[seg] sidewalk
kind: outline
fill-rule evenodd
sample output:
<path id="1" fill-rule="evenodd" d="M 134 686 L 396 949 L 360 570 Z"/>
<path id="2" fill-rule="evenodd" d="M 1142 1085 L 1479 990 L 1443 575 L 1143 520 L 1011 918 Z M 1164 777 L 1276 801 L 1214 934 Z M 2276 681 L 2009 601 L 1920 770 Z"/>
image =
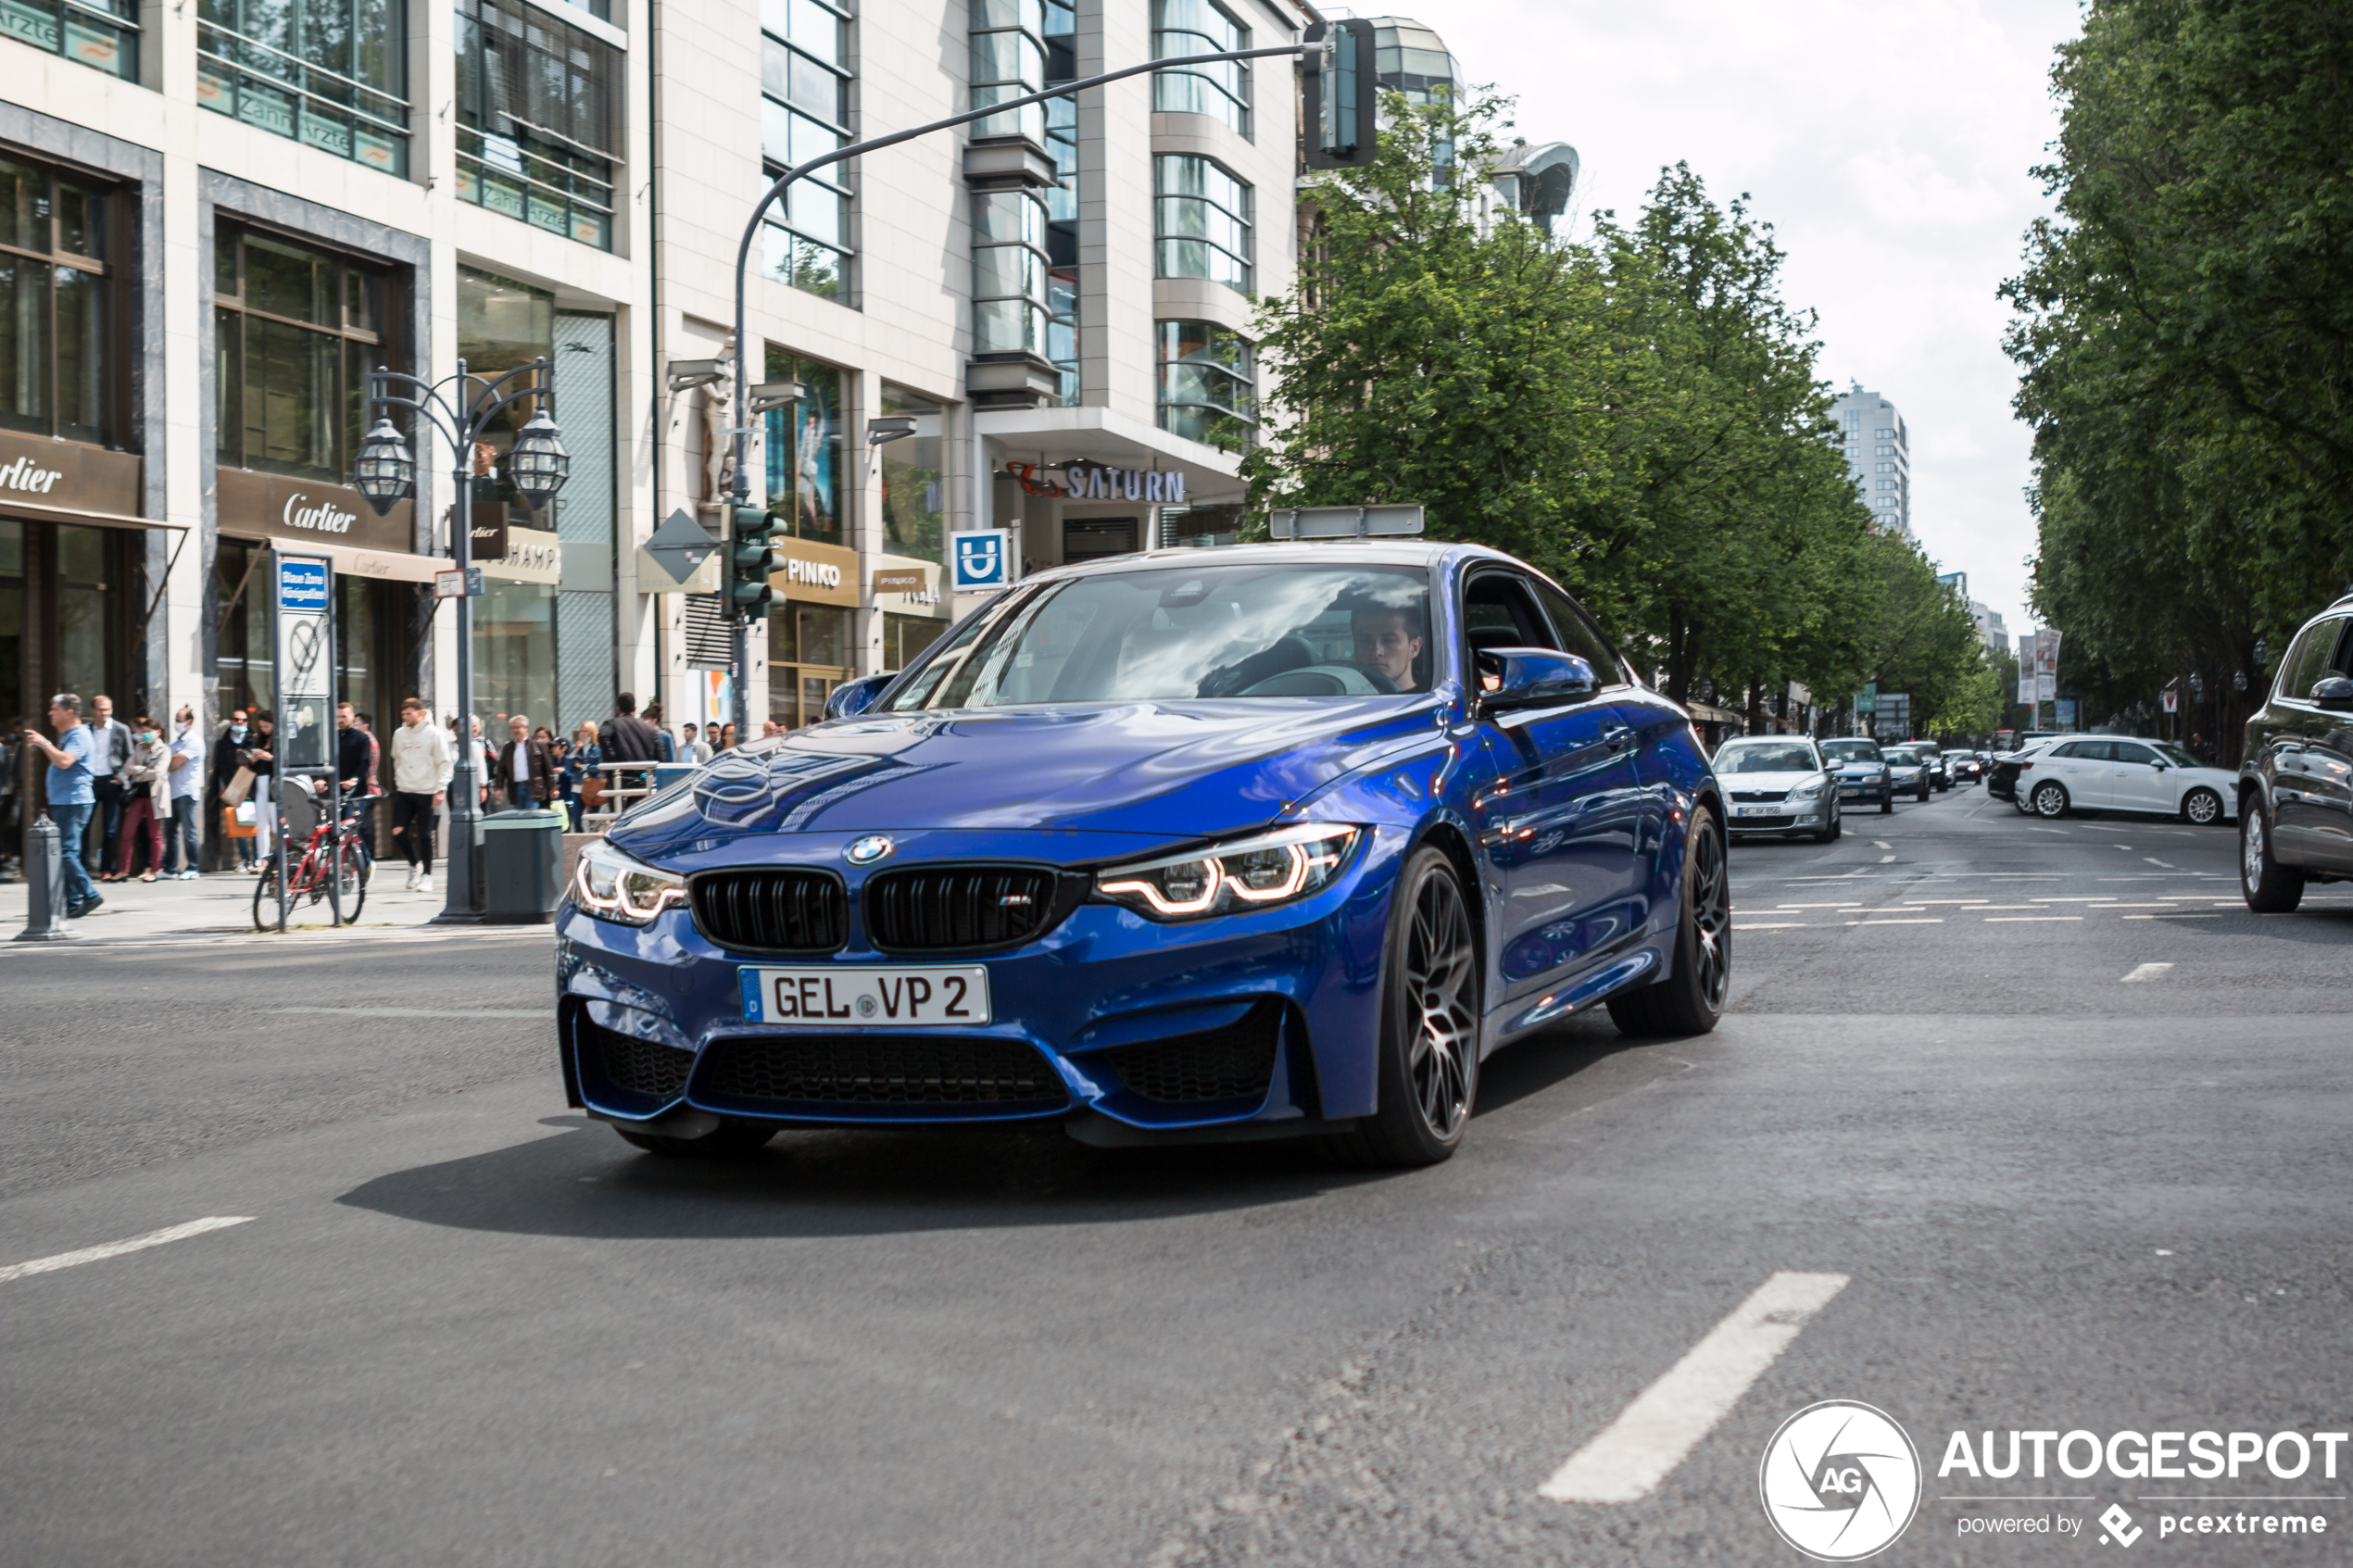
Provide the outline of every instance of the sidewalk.
<path id="1" fill-rule="evenodd" d="M 359 935 L 377 935 L 422 927 L 445 907 L 444 885 L 436 865 L 435 890 L 430 894 L 403 892 L 408 867 L 397 860 L 378 862 L 356 925 L 331 927 L 326 901 L 290 909 L 287 936 L 257 931 L 253 923 L 254 872 L 209 872 L 194 881 L 129 882 L 101 885 L 105 905 L 86 917 L 63 922 L 75 935 L 67 943 L 12 943 L 25 924 L 28 893 L 23 882 L 0 884 L 0 947 L 29 950 L 91 944 L 184 939 L 220 941 L 239 937 L 258 941 L 331 939 Z M 444 927 L 450 932 L 476 931 L 478 927 Z M 545 930 L 530 926 L 500 929 Z"/>

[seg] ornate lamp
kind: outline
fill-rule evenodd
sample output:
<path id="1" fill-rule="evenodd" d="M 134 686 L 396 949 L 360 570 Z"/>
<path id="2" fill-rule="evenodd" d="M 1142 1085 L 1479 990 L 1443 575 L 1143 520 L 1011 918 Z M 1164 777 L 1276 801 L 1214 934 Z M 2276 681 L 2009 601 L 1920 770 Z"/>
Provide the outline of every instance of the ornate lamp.
<path id="1" fill-rule="evenodd" d="M 403 439 L 389 419 L 382 417 L 362 439 L 354 465 L 354 484 L 380 516 L 386 515 L 396 504 L 415 495 L 415 463 Z"/>
<path id="2" fill-rule="evenodd" d="M 570 458 L 560 440 L 560 431 L 544 409 L 535 414 L 517 435 L 507 457 L 507 473 L 516 492 L 534 511 L 543 508 L 562 487 L 568 476 Z"/>

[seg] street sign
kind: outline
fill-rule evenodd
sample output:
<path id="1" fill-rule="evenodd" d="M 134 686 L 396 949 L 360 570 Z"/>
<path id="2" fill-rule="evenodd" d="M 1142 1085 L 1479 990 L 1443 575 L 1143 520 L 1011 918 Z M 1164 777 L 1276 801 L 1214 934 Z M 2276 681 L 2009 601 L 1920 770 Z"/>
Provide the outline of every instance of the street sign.
<path id="1" fill-rule="evenodd" d="M 2171 687 L 2162 692 L 2162 710 L 2169 715 L 2179 712 L 2179 693 Z"/>
<path id="2" fill-rule="evenodd" d="M 331 563 L 325 559 L 283 556 L 278 557 L 278 583 L 279 605 L 282 609 L 323 611 L 327 608 L 332 571 Z"/>
<path id="3" fill-rule="evenodd" d="M 434 591 L 436 599 L 447 599 L 465 596 L 466 573 L 454 570 L 435 572 L 434 579 Z"/>
<path id="4" fill-rule="evenodd" d="M 976 530 L 950 534 L 953 548 L 953 588 L 959 592 L 990 591 L 1010 585 L 1010 530 Z"/>
<path id="5" fill-rule="evenodd" d="M 721 544 L 705 532 L 685 508 L 677 508 L 654 532 L 639 549 L 641 589 L 650 593 L 717 593 Z"/>

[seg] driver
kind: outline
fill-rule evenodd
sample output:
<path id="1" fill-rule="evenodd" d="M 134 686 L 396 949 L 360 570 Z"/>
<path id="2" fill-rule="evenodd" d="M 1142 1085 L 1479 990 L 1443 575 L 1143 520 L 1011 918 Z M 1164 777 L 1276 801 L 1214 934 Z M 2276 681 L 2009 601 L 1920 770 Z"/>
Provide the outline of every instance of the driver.
<path id="1" fill-rule="evenodd" d="M 1425 646 L 1418 618 L 1404 608 L 1375 606 L 1357 608 L 1351 614 L 1356 663 L 1383 674 L 1400 693 L 1416 690 L 1416 663 Z"/>

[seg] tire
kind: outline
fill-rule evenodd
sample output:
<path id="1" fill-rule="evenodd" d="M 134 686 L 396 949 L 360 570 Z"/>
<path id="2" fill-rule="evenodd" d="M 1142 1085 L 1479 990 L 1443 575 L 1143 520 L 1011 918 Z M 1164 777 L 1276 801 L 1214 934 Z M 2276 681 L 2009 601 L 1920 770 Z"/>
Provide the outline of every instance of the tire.
<path id="1" fill-rule="evenodd" d="M 749 1121 L 728 1121 L 708 1135 L 692 1138 L 646 1133 L 618 1126 L 614 1129 L 624 1141 L 642 1151 L 667 1158 L 710 1159 L 749 1155 L 769 1143 L 778 1128 Z"/>
<path id="2" fill-rule="evenodd" d="M 2029 807 L 2033 814 L 2045 820 L 2057 820 L 2067 815 L 2070 808 L 2070 797 L 2064 786 L 2056 781 L 2046 780 L 2037 784 L 2029 794 Z"/>
<path id="3" fill-rule="evenodd" d="M 1711 809 L 1696 804 L 1692 810 L 1681 877 L 1673 971 L 1667 978 L 1615 995 L 1606 1003 L 1612 1021 L 1623 1034 L 1640 1036 L 1689 1036 L 1711 1032 L 1720 1018 L 1729 992 L 1730 937 L 1729 875 Z"/>
<path id="4" fill-rule="evenodd" d="M 1881 814 L 1892 814 L 1894 810 L 1894 789 L 1891 783 L 1882 794 L 1880 809 Z"/>
<path id="5" fill-rule="evenodd" d="M 2183 800 L 2181 813 L 2184 822 L 2196 826 L 2220 825 L 2223 817 L 2223 802 L 2216 791 L 2202 786 L 2189 791 Z"/>
<path id="6" fill-rule="evenodd" d="M 2240 878 L 2244 898 L 2251 911 L 2264 913 L 2290 913 L 2299 906 L 2306 884 L 2300 872 L 2280 864 L 2272 852 L 2271 829 L 2259 796 L 2249 796 L 2240 814 Z"/>
<path id="7" fill-rule="evenodd" d="M 1392 894 L 1389 934 L 1385 943 L 1376 1111 L 1354 1129 L 1326 1140 L 1328 1152 L 1348 1164 L 1388 1168 L 1421 1167 L 1444 1161 L 1460 1147 L 1475 1103 L 1478 1069 L 1481 965 L 1470 914 L 1453 862 L 1436 847 L 1423 846 L 1409 857 Z"/>
<path id="8" fill-rule="evenodd" d="M 1830 805 L 1830 817 L 1828 825 L 1814 835 L 1816 843 L 1827 844 L 1838 841 L 1843 836 L 1843 814 L 1834 798 Z"/>
<path id="9" fill-rule="evenodd" d="M 263 866 L 257 877 L 253 899 L 253 921 L 257 931 L 275 930 L 281 912 L 282 900 L 279 896 L 276 863 L 274 858 Z"/>
<path id="10" fill-rule="evenodd" d="M 1928 803 L 1931 798 L 1932 785 L 1924 778 L 1918 791 L 1918 800 L 1921 803 Z"/>

